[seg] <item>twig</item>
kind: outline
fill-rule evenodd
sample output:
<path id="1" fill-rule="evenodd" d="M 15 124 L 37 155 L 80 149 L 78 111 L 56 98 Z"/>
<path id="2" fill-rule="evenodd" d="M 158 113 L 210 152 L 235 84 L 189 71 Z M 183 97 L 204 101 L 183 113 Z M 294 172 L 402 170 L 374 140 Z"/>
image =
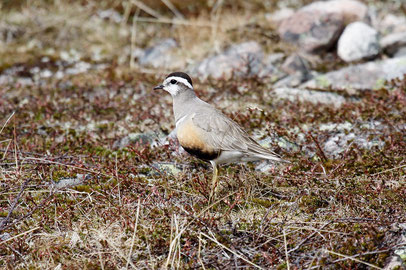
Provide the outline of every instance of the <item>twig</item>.
<path id="1" fill-rule="evenodd" d="M 27 234 L 40 228 L 41 227 L 37 227 L 33 228 L 29 230 L 14 236 L 5 240 L 1 242 L 0 241 L 0 246 L 7 242 L 19 237 L 23 235 Z"/>
<path id="2" fill-rule="evenodd" d="M 140 10 L 138 7 L 137 10 L 133 17 L 132 23 L 131 34 L 131 44 L 130 49 L 131 47 L 130 58 L 130 69 L 134 69 L 135 65 L 135 57 L 134 52 L 135 54 L 135 48 L 137 29 L 137 19 L 139 15 L 140 11 Z"/>
<path id="3" fill-rule="evenodd" d="M 126 268 L 127 270 L 130 263 L 131 258 L 133 250 L 133 248 L 137 231 L 139 217 L 140 205 L 141 200 L 139 199 L 138 198 L 138 203 L 136 215 L 136 219 L 135 224 L 134 231 L 133 235 L 130 249 L 127 260 Z"/>
<path id="4" fill-rule="evenodd" d="M 344 257 L 344 258 L 352 260 L 362 264 L 364 264 L 372 268 L 379 269 L 384 269 L 374 265 L 367 262 L 365 262 L 350 256 L 342 254 L 332 251 L 325 249 L 324 251 L 334 255 Z"/>
<path id="5" fill-rule="evenodd" d="M 315 231 L 299 243 L 297 246 L 287 252 L 290 253 L 297 250 L 298 249 L 306 242 L 311 238 L 318 233 L 319 233 L 320 230 L 322 230 L 328 225 L 332 223 L 332 221 L 329 222 L 323 225 L 320 229 Z"/>
<path id="6" fill-rule="evenodd" d="M 176 243 L 185 230 L 196 220 L 202 215 L 205 213 L 215 205 L 227 198 L 234 195 L 237 192 L 234 192 L 220 199 L 208 206 L 204 209 L 197 215 L 193 217 L 193 220 L 192 220 L 184 226 L 184 227 L 172 240 L 170 244 L 170 250 L 174 248 L 173 247 Z"/>
<path id="7" fill-rule="evenodd" d="M 325 161 L 329 160 L 328 159 L 326 156 L 319 143 L 317 139 L 316 141 L 316 137 L 315 139 L 309 131 L 308 134 L 312 139 L 315 143 L 317 148 L 319 151 L 321 158 Z"/>
<path id="8" fill-rule="evenodd" d="M 201 264 L 203 270 L 207 270 L 206 269 L 202 260 L 201 255 L 201 245 L 202 239 L 200 233 L 198 237 L 199 241 L 198 248 L 198 252 L 197 257 L 198 255 L 198 260 Z"/>
<path id="9" fill-rule="evenodd" d="M 379 172 L 376 173 L 371 175 L 371 176 L 375 176 L 381 174 L 392 171 L 406 167 L 406 165 L 403 165 L 399 166 L 389 169 Z"/>
<path id="10" fill-rule="evenodd" d="M 137 0 L 132 0 L 130 1 L 140 9 L 147 13 L 148 14 L 156 18 L 162 18 L 162 16 L 154 10 L 146 5 L 142 2 Z"/>
<path id="11" fill-rule="evenodd" d="M 161 0 L 174 14 L 176 17 L 180 19 L 184 19 L 184 17 L 180 12 L 170 1 L 171 0 Z"/>
<path id="12" fill-rule="evenodd" d="M 36 205 L 30 212 L 25 215 L 18 218 L 12 223 L 4 226 L 4 230 L 8 228 L 13 226 L 22 220 L 27 218 L 33 214 L 37 209 L 41 208 L 44 204 L 54 193 L 52 190 L 47 197 L 40 202 L 40 204 Z M 1 228 L 0 230 L 1 232 Z"/>
<path id="13" fill-rule="evenodd" d="M 283 230 L 283 236 L 284 242 L 285 254 L 286 260 L 287 270 L 290 270 L 289 259 L 289 257 L 287 248 L 286 233 L 284 228 Z"/>
<path id="14" fill-rule="evenodd" d="M 56 164 L 57 165 L 69 167 L 84 171 L 90 172 L 98 175 L 102 175 L 114 178 L 114 176 L 107 174 L 99 172 L 94 171 L 89 169 L 83 168 L 76 166 L 71 165 L 62 163 L 61 162 L 57 162 L 45 159 L 29 157 L 23 159 L 26 160 L 31 160 L 40 161 L 52 164 Z"/>
<path id="15" fill-rule="evenodd" d="M 348 256 L 353 258 L 367 255 L 371 255 L 376 254 L 388 252 L 393 250 L 391 249 L 386 249 L 384 250 L 380 250 L 368 252 L 357 254 L 352 256 Z M 349 259 L 347 258 L 340 258 L 342 259 L 338 259 L 332 262 L 333 263 L 335 263 Z"/>
<path id="16" fill-rule="evenodd" d="M 32 179 L 26 179 L 20 188 L 20 190 L 9 210 L 7 215 L 5 219 L 4 218 L 0 224 L 0 231 L 4 230 L 9 222 L 11 215 L 17 206 L 18 202 L 22 195 L 22 194 L 28 183 Z"/>
<path id="17" fill-rule="evenodd" d="M 136 20 L 136 21 L 141 22 L 160 23 L 167 24 L 184 25 L 202 27 L 213 27 L 215 26 L 211 23 L 203 22 L 191 22 L 187 20 L 172 19 L 162 18 L 157 19 L 153 18 L 143 17 L 138 17 Z"/>
<path id="18" fill-rule="evenodd" d="M 3 125 L 0 131 L 0 135 L 1 134 L 5 127 L 13 116 L 14 116 L 15 112 L 11 112 L 13 113 L 11 114 Z"/>
<path id="19" fill-rule="evenodd" d="M 241 255 L 234 251 L 222 244 L 216 239 L 202 232 L 199 234 L 202 235 L 211 240 L 218 245 L 223 248 L 230 252 L 234 255 L 251 265 L 259 269 L 263 269 L 263 268 L 256 264 L 250 261 Z"/>

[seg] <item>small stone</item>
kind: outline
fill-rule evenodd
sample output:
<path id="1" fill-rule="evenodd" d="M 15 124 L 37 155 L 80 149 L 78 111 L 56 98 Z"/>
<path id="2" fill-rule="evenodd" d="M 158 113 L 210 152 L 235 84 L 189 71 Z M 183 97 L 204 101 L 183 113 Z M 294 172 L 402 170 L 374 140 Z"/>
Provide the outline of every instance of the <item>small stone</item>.
<path id="1" fill-rule="evenodd" d="M 276 11 L 272 13 L 269 13 L 265 14 L 265 18 L 270 21 L 277 23 L 279 23 L 285 19 L 289 18 L 290 16 L 294 14 L 295 11 L 293 9 L 289 8 L 283 8 L 281 9 Z"/>
<path id="2" fill-rule="evenodd" d="M 321 104 L 332 105 L 336 107 L 340 107 L 345 101 L 345 98 L 339 94 L 326 92 L 317 91 L 294 88 L 283 87 L 285 88 L 277 88 L 273 91 L 277 98 L 283 99 L 287 99 L 293 102 L 297 100 L 301 102 L 310 102 L 314 104 Z"/>
<path id="3" fill-rule="evenodd" d="M 310 67 L 308 61 L 304 58 L 297 54 L 293 54 L 287 58 L 283 64 L 281 68 L 282 70 L 291 75 L 299 73 L 302 74 L 308 74 L 310 71 Z"/>
<path id="4" fill-rule="evenodd" d="M 383 84 L 386 80 L 390 80 L 396 78 L 402 78 L 405 73 L 406 75 L 406 56 L 388 59 L 381 61 L 370 62 L 363 64 L 354 65 L 343 68 L 339 70 L 316 76 L 315 78 L 301 85 L 304 88 L 327 88 L 331 87 L 338 90 L 345 90 L 349 91 L 370 89 L 368 90 L 377 89 L 383 86 Z"/>
<path id="5" fill-rule="evenodd" d="M 403 47 L 399 49 L 398 50 L 394 56 L 394 58 L 401 57 L 402 57 L 406 56 L 406 47 Z"/>
<path id="6" fill-rule="evenodd" d="M 90 175 L 84 174 L 77 174 L 76 178 L 65 178 L 61 179 L 57 182 L 52 183 L 52 186 L 56 188 L 56 189 L 60 189 L 68 187 L 77 186 L 83 184 L 85 180 L 89 179 L 90 177 Z"/>
<path id="7" fill-rule="evenodd" d="M 113 144 L 113 148 L 116 149 L 122 149 L 132 144 L 138 143 L 142 145 L 145 145 L 153 143 L 156 137 L 157 137 L 155 133 L 130 133 L 130 134 L 124 137 L 119 140 L 116 140 Z"/>
<path id="8" fill-rule="evenodd" d="M 146 49 L 143 53 L 138 59 L 138 63 L 142 66 L 150 66 L 155 68 L 162 67 L 168 67 L 173 65 L 176 60 L 174 56 L 171 52 L 172 52 L 174 48 L 178 47 L 177 43 L 174 39 L 171 38 L 160 41 L 155 45 Z"/>
<path id="9" fill-rule="evenodd" d="M 379 33 L 373 28 L 366 24 L 362 22 L 355 22 L 348 25 L 345 29 L 338 42 L 338 47 L 337 52 L 340 58 L 347 62 L 355 61 L 363 59 L 371 58 L 379 54 L 380 50 L 379 39 Z"/>
<path id="10" fill-rule="evenodd" d="M 6 232 L 7 233 L 0 234 L 0 241 L 5 241 L 9 239 L 10 237 L 11 239 L 11 235 L 10 234 Z M 0 222 L 1 224 L 1 219 Z"/>
<path id="11" fill-rule="evenodd" d="M 378 24 L 378 28 L 381 33 L 386 34 L 394 33 L 399 32 L 405 32 L 406 30 L 406 17 L 404 16 L 397 16 L 393 14 L 387 14 Z"/>
<path id="12" fill-rule="evenodd" d="M 325 153 L 329 156 L 336 158 L 343 152 L 344 152 L 351 143 L 355 143 L 359 147 L 365 149 L 371 149 L 374 147 L 382 148 L 386 143 L 378 138 L 370 138 L 369 134 L 366 132 L 361 133 L 356 131 L 352 132 L 340 132 L 330 137 L 324 144 L 323 149 Z"/>
<path id="13" fill-rule="evenodd" d="M 163 173 L 168 173 L 175 176 L 181 173 L 182 172 L 182 168 L 173 163 L 168 162 L 166 163 L 162 162 L 160 163 L 156 162 L 150 165 L 160 173 L 165 172 Z"/>
<path id="14" fill-rule="evenodd" d="M 312 11 L 317 10 L 321 11 L 325 13 L 335 13 L 340 15 L 343 19 L 345 24 L 348 24 L 355 21 L 363 21 L 368 20 L 368 7 L 360 1 L 352 0 L 332 0 L 328 1 L 317 1 L 303 7 L 301 10 L 306 11 Z"/>
<path id="15" fill-rule="evenodd" d="M 402 32 L 390 34 L 382 38 L 380 42 L 380 45 L 385 52 L 386 53 L 391 56 L 395 55 L 398 51 L 404 48 L 406 48 L 406 31 Z"/>
<path id="16" fill-rule="evenodd" d="M 228 79 L 234 76 L 237 77 L 243 77 L 252 76 L 258 74 L 262 67 L 262 62 L 263 54 L 262 49 L 258 43 L 254 41 L 247 42 L 233 45 L 222 53 L 205 59 L 201 62 L 192 68 L 191 73 L 196 75 L 203 79 L 210 77 L 216 79 L 224 78 Z"/>

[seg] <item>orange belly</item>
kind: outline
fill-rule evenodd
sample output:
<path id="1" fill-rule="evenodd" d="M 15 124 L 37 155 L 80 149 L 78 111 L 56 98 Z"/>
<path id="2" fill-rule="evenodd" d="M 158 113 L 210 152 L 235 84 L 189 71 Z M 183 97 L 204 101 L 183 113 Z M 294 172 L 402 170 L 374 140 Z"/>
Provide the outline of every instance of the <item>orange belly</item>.
<path id="1" fill-rule="evenodd" d="M 217 158 L 220 154 L 221 151 L 217 149 L 213 149 L 210 145 L 208 145 L 204 138 L 205 134 L 196 127 L 193 123 L 191 119 L 189 119 L 183 123 L 178 127 L 177 132 L 177 137 L 182 147 L 189 153 L 201 159 L 206 160 L 211 160 Z"/>

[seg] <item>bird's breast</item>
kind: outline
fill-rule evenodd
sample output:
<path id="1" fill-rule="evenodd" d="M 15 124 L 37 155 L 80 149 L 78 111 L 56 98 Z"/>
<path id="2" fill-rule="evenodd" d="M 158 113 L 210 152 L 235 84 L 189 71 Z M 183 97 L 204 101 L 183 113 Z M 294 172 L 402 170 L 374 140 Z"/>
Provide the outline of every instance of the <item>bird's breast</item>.
<path id="1" fill-rule="evenodd" d="M 199 128 L 194 125 L 192 120 L 193 119 L 189 118 L 179 124 L 177 128 L 177 137 L 180 144 L 188 153 L 197 157 L 204 160 L 212 160 L 216 158 L 221 154 L 221 150 L 215 149 L 209 145 L 207 135 Z"/>

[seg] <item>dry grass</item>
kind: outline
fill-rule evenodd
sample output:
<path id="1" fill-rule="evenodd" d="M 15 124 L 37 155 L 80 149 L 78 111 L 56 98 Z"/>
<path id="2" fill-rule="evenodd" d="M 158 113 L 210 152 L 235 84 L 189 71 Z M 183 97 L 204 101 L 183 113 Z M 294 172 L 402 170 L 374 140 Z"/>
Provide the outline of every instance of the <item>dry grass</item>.
<path id="1" fill-rule="evenodd" d="M 17 80 L 2 84 L 0 91 L 0 152 L 2 159 L 0 163 L 0 268 L 71 269 L 153 268 L 203 269 L 222 268 L 352 268 L 383 267 L 398 246 L 401 232 L 398 224 L 406 222 L 405 146 L 406 104 L 405 79 L 387 83 L 380 91 L 368 92 L 340 108 L 285 101 L 277 101 L 267 98 L 271 87 L 254 79 L 208 82 L 195 82 L 199 95 L 220 107 L 234 100 L 244 108 L 244 104 L 257 104 L 266 111 L 244 109 L 238 114 L 228 106 L 225 111 L 245 128 L 269 136 L 282 137 L 296 145 L 296 150 L 286 152 L 274 145 L 275 149 L 293 162 L 293 166 L 263 173 L 254 170 L 254 165 L 234 165 L 221 169 L 218 201 L 209 206 L 207 197 L 211 171 L 204 163 L 179 153 L 176 144 L 153 146 L 138 143 L 117 150 L 113 143 L 132 132 L 151 132 L 168 134 L 173 128 L 170 98 L 149 90 L 161 79 L 160 71 L 141 69 L 134 62 L 134 69 L 129 71 L 132 34 L 134 47 L 144 47 L 160 37 L 175 36 L 182 49 L 178 55 L 185 59 L 195 60 L 229 44 L 249 37 L 261 41 L 267 51 L 281 49 L 282 44 L 273 44 L 247 26 L 235 31 L 236 26 L 248 25 L 251 19 L 265 32 L 261 17 L 267 8 L 252 12 L 258 8 L 256 1 L 250 8 L 231 8 L 229 2 L 224 2 L 219 16 L 208 7 L 200 13 L 179 8 L 177 1 L 171 1 L 184 18 L 177 21 L 186 23 L 168 23 L 162 18 L 153 18 L 148 22 L 131 20 L 147 16 L 141 12 L 136 16 L 136 4 L 129 9 L 127 23 L 117 23 L 97 16 L 98 10 L 94 3 L 86 6 L 73 2 L 66 6 L 35 2 L 8 10 L 2 23 L 19 26 L 22 31 L 0 47 L 0 71 L 18 67 L 21 72 L 13 76 L 20 78 L 34 67 L 54 70 L 61 58 L 68 68 L 78 61 L 107 65 L 103 68 L 89 70 L 84 73 L 37 79 L 32 85 L 26 85 Z M 384 142 L 383 146 L 366 149 L 351 143 L 339 158 L 328 157 L 316 146 L 325 142 L 331 134 L 318 128 L 323 123 L 342 123 L 350 120 L 355 126 L 372 121 L 386 123 L 381 130 L 366 129 L 371 135 L 371 141 L 377 137 Z M 156 163 L 168 161 L 181 165 L 181 173 L 174 175 L 156 169 Z M 105 9 L 113 7 L 125 17 L 125 8 L 113 1 L 103 1 Z M 68 177 L 80 182 L 72 186 L 59 187 Z M 253 91 L 241 92 L 237 86 L 242 84 Z M 176 16 L 169 12 L 162 12 L 156 8 L 164 18 Z M 208 86 L 223 90 L 215 93 L 207 90 Z M 51 59 L 47 62 L 41 62 L 44 56 Z"/>

